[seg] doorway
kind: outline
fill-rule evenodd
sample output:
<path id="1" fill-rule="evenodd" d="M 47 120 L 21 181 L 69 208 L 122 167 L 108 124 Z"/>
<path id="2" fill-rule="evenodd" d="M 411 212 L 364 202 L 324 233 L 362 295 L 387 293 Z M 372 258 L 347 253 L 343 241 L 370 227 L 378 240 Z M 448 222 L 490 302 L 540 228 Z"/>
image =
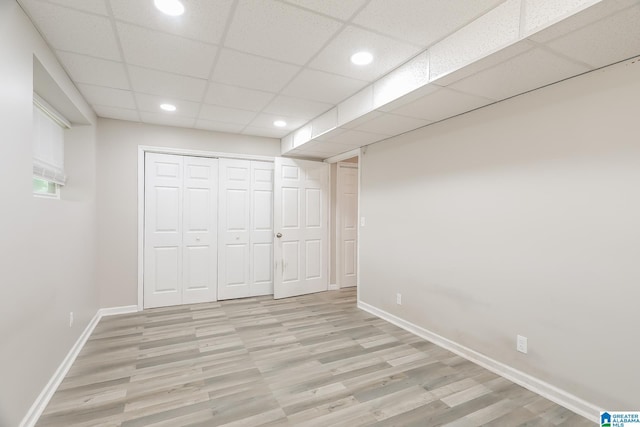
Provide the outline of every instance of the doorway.
<path id="1" fill-rule="evenodd" d="M 357 286 L 358 280 L 358 218 L 359 186 L 359 158 L 355 156 L 332 164 L 332 170 L 335 184 L 332 188 L 332 198 L 333 202 L 332 215 L 333 232 L 332 257 L 333 289 L 338 289 Z"/>

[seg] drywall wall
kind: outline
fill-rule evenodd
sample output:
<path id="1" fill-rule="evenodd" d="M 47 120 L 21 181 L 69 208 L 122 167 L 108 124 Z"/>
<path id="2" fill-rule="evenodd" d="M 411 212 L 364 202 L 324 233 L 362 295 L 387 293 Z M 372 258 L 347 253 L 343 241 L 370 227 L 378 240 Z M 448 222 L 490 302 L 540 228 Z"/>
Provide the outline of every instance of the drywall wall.
<path id="1" fill-rule="evenodd" d="M 98 238 L 99 242 L 98 257 L 98 274 L 100 290 L 100 303 L 102 307 L 117 307 L 137 304 L 138 262 L 137 256 L 138 244 L 138 146 L 167 147 L 206 151 L 273 156 L 278 156 L 280 152 L 279 140 L 268 138 L 159 126 L 105 119 L 98 119 Z"/>
<path id="2" fill-rule="evenodd" d="M 637 127 L 640 104 L 640 62 L 629 61 L 577 77 L 368 147 L 362 159 L 361 208 L 367 224 L 361 230 L 361 275 L 360 298 L 364 302 L 549 383 L 604 409 L 632 409 L 640 403 L 640 342 L 637 338 L 640 321 L 640 140 Z M 528 337 L 529 353 L 516 352 L 516 333 Z M 396 305 L 396 292 L 402 293 L 403 305 Z"/>
<path id="3" fill-rule="evenodd" d="M 0 5 L 0 158 L 0 193 L 2 197 L 0 216 L 0 346 L 0 426 L 17 426 L 99 308 L 95 278 L 96 231 L 95 221 L 95 126 L 79 126 L 65 133 L 65 166 L 69 183 L 62 191 L 61 200 L 34 198 L 32 194 L 32 126 L 33 56 L 37 57 L 63 92 L 90 122 L 95 122 L 95 117 L 28 19 L 14 0 L 1 0 Z M 69 314 L 73 310 L 75 317 L 74 327 L 69 327 Z"/>

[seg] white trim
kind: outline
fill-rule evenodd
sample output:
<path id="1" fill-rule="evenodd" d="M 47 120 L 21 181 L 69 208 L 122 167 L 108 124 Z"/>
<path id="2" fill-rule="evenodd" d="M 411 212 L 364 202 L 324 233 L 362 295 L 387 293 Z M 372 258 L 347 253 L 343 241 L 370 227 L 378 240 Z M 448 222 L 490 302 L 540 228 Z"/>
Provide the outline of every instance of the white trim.
<path id="1" fill-rule="evenodd" d="M 325 163 L 335 163 L 355 157 L 360 157 L 361 148 L 357 148 L 347 152 L 339 154 L 329 158 L 325 159 L 324 160 Z"/>
<path id="2" fill-rule="evenodd" d="M 480 353 L 414 324 L 359 300 L 357 304 L 358 308 L 370 313 L 422 338 L 431 342 L 460 356 L 539 395 L 591 420 L 598 422 L 601 408 L 559 388 Z"/>
<path id="3" fill-rule="evenodd" d="M 38 396 L 21 422 L 19 427 L 34 427 L 54 394 L 65 377 L 97 325 L 102 317 L 120 314 L 138 312 L 137 305 L 128 306 L 105 308 L 98 309 L 96 313 L 74 344 L 41 392 Z"/>
<path id="4" fill-rule="evenodd" d="M 21 422 L 19 427 L 31 427 L 35 425 L 55 392 L 70 369 L 76 358 L 84 346 L 86 342 L 101 318 L 100 310 L 99 309 L 77 340 L 34 402 L 29 410 Z"/>
<path id="5" fill-rule="evenodd" d="M 335 284 L 329 284 L 328 286 L 328 290 L 330 291 L 334 290 L 338 290 L 340 289 L 338 285 L 334 283 Z"/>
<path id="6" fill-rule="evenodd" d="M 99 311 L 101 317 L 111 316 L 116 315 L 125 314 L 136 313 L 140 311 L 137 305 L 128 305 L 130 306 L 125 306 L 105 308 L 101 308 Z"/>
<path id="7" fill-rule="evenodd" d="M 138 245 L 138 265 L 137 308 L 139 311 L 143 310 L 144 286 L 144 201 L 145 153 L 150 152 L 150 153 L 171 154 L 189 156 L 216 158 L 224 158 L 261 161 L 274 162 L 276 157 L 255 155 L 204 151 L 176 148 L 149 146 L 140 145 L 138 148 L 138 235 L 137 239 Z"/>

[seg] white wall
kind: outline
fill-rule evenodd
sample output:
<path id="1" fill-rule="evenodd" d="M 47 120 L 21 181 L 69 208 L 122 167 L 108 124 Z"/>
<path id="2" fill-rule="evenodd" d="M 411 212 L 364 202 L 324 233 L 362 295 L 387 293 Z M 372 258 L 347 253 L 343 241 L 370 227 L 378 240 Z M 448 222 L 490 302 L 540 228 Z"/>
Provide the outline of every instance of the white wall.
<path id="1" fill-rule="evenodd" d="M 640 63 L 628 62 L 600 70 L 370 146 L 362 158 L 361 207 L 367 222 L 361 233 L 361 300 L 558 387 L 606 409 L 636 409 L 640 400 L 640 342 L 637 338 L 640 321 L 640 140 L 638 129 L 640 106 Z M 516 333 L 529 337 L 529 355 L 515 352 Z M 403 306 L 395 305 L 396 292 L 403 293 Z"/>
<path id="2" fill-rule="evenodd" d="M 95 121 L 95 117 L 16 2 L 12 0 L 0 0 L 0 275 L 0 426 L 17 426 L 99 307 L 95 279 L 96 232 L 95 227 L 95 126 L 77 127 L 65 134 L 65 165 L 69 180 L 60 200 L 37 199 L 32 196 L 32 62 L 34 53 L 62 90 L 90 121 Z M 75 314 L 75 325 L 69 328 L 69 314 L 72 310 Z"/>
<path id="3" fill-rule="evenodd" d="M 100 303 L 102 307 L 117 307 L 137 304 L 138 261 L 137 257 L 138 186 L 138 149 L 139 145 L 179 148 L 208 151 L 273 156 L 278 156 L 280 152 L 280 141 L 275 139 L 142 124 L 115 120 L 99 119 L 98 128 L 98 235 L 99 242 L 98 257 L 98 273 L 100 289 Z"/>

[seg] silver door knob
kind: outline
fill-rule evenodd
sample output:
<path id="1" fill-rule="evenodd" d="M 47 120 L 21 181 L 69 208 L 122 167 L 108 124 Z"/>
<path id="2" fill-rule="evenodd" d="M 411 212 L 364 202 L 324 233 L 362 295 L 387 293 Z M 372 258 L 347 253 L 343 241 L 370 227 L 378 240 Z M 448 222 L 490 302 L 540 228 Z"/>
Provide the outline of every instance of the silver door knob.
<path id="1" fill-rule="evenodd" d="M 281 238 L 282 237 L 282 233 L 277 233 L 276 236 L 277 238 Z"/>

